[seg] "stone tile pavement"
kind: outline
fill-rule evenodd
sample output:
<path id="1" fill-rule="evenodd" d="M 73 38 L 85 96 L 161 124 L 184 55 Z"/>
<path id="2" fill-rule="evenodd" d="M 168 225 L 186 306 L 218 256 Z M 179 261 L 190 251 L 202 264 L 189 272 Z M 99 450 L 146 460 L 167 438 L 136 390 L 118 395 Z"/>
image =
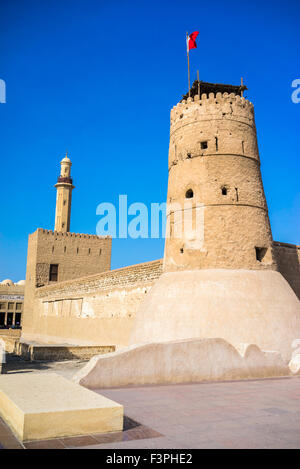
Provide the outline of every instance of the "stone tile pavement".
<path id="1" fill-rule="evenodd" d="M 89 447 L 94 448 L 190 448 L 300 448 L 300 377 L 287 378 L 282 378 L 189 384 L 137 387 L 99 390 L 98 392 L 124 405 L 128 416 L 138 422 L 162 434 L 163 437 L 108 443 Z"/>
<path id="2" fill-rule="evenodd" d="M 219 382 L 214 382 L 107 389 L 99 389 L 98 392 L 124 405 L 126 415 L 123 432 L 54 439 L 21 444 L 14 436 L 5 423 L 0 419 L 0 448 L 55 449 L 81 448 L 90 449 L 188 449 L 195 448 L 218 449 L 252 449 L 300 448 L 300 377 L 286 377 L 280 378 Z"/>

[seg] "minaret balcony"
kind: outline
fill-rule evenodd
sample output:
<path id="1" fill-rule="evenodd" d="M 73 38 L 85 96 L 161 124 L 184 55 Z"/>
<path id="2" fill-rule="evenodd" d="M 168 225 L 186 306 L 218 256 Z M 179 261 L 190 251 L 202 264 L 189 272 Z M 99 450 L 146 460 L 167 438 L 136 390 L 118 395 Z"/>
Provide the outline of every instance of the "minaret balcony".
<path id="1" fill-rule="evenodd" d="M 73 182 L 72 178 L 68 177 L 59 176 L 57 182 L 60 183 L 66 183 L 73 184 Z"/>

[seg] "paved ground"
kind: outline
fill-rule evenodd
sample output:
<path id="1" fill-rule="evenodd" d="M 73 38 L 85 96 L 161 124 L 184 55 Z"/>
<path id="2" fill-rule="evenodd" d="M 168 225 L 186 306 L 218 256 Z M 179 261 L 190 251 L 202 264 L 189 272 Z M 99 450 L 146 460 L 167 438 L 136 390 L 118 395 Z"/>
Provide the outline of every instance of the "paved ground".
<path id="1" fill-rule="evenodd" d="M 71 378 L 74 374 L 88 362 L 88 360 L 74 360 L 55 362 L 32 362 L 24 360 L 17 356 L 8 354 L 6 356 L 6 362 L 3 366 L 3 373 L 9 374 L 31 372 L 52 372 L 57 373 L 67 378 Z"/>
<path id="2" fill-rule="evenodd" d="M 280 448 L 300 448 L 300 377 L 272 379 L 176 385 L 139 387 L 118 389 L 99 390 L 100 393 L 124 405 L 128 416 L 138 422 L 164 435 L 162 437 L 110 443 L 89 446 L 95 448 Z"/>
<path id="3" fill-rule="evenodd" d="M 98 390 L 98 392 L 124 405 L 126 417 L 125 422 L 125 431 L 112 434 L 59 439 L 25 444 L 30 448 L 68 448 L 72 447 L 121 449 L 130 448 L 170 448 L 174 449 L 209 448 L 300 448 L 300 377 L 191 384 L 122 388 Z M 29 363 L 12 357 L 5 366 L 5 373 L 42 372 L 53 371 L 69 378 L 86 363 L 81 361 Z M 0 421 L 0 443 L 4 448 L 25 447 L 17 442 L 6 425 Z"/>

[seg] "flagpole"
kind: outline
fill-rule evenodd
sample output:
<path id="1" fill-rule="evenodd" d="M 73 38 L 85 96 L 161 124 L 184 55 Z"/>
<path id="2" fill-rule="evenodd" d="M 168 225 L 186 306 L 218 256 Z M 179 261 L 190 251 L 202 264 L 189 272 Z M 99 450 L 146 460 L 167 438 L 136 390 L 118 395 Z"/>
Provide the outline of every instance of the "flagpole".
<path id="1" fill-rule="evenodd" d="M 186 34 L 187 53 L 188 69 L 188 87 L 189 91 L 188 94 L 190 98 L 190 71 L 189 54 L 189 50 L 188 35 L 188 31 Z"/>

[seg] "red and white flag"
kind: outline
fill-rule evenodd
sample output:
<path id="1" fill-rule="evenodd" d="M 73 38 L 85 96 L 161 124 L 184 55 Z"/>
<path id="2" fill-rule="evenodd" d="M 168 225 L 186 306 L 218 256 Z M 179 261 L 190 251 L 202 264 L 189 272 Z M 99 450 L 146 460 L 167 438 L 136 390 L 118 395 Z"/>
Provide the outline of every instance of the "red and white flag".
<path id="1" fill-rule="evenodd" d="M 199 31 L 194 31 L 196 32 L 193 32 L 189 35 L 187 37 L 187 52 L 188 54 L 191 49 L 197 48 L 196 39 L 199 33 Z"/>

